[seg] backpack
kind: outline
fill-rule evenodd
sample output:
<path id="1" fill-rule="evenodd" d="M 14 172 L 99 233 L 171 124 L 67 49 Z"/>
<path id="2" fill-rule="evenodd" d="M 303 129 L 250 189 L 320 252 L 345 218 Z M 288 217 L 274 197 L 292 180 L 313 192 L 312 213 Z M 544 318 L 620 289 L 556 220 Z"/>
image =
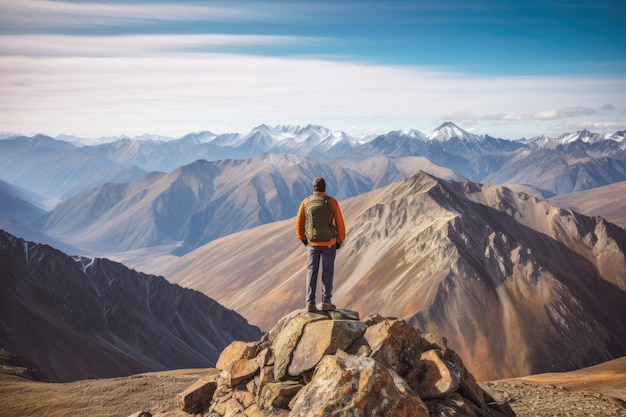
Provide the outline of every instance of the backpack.
<path id="1" fill-rule="evenodd" d="M 312 242 L 322 242 L 329 241 L 336 236 L 336 231 L 335 227 L 332 223 L 333 215 L 330 203 L 330 197 L 322 194 L 317 194 L 309 196 L 305 208 L 305 234 L 308 240 Z"/>

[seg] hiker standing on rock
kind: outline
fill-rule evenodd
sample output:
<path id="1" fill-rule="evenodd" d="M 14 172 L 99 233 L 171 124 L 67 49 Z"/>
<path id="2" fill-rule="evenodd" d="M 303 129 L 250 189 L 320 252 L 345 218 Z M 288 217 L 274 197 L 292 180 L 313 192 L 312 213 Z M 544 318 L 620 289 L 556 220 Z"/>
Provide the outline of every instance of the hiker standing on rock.
<path id="1" fill-rule="evenodd" d="M 296 219 L 296 235 L 307 248 L 307 271 L 306 296 L 307 310 L 311 312 L 316 310 L 316 290 L 318 274 L 321 260 L 322 268 L 322 311 L 336 310 L 331 301 L 333 284 L 334 266 L 336 251 L 345 239 L 345 225 L 339 205 L 336 199 L 326 195 L 326 184 L 323 178 L 318 177 L 313 180 L 313 194 L 302 201 Z"/>

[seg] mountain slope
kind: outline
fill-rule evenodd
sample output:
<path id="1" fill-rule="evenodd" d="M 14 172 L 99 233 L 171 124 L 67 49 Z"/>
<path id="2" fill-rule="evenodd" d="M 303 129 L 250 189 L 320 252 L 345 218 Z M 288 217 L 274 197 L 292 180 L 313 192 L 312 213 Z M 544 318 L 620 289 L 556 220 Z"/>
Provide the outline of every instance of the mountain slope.
<path id="1" fill-rule="evenodd" d="M 599 218 L 589 218 L 501 187 L 444 181 L 422 173 L 411 178 L 341 202 L 349 236 L 337 256 L 334 300 L 338 305 L 368 314 L 374 312 L 406 318 L 421 328 L 448 336 L 453 347 L 482 379 L 524 375 L 531 373 L 578 368 L 626 354 L 626 325 L 621 319 L 626 301 L 626 232 Z M 158 269 L 169 279 L 202 291 L 250 319 L 264 329 L 284 313 L 304 305 L 305 251 L 294 236 L 293 219 L 229 236 L 204 246 Z"/>
<path id="2" fill-rule="evenodd" d="M 330 194 L 339 198 L 356 195 L 407 177 L 423 169 L 451 178 L 458 178 L 450 171 L 436 166 L 425 159 L 416 157 L 399 159 L 375 158 L 361 162 L 333 160 L 322 161 L 281 154 L 266 154 L 247 160 L 228 160 L 213 162 L 200 160 L 169 173 L 152 173 L 128 184 L 108 184 L 77 196 L 61 204 L 34 224 L 49 234 L 91 253 L 116 252 L 161 245 L 179 245 L 178 253 L 184 253 L 212 240 L 242 230 L 293 216 L 301 200 L 311 192 L 311 180 L 319 175 L 326 178 Z"/>
<path id="3" fill-rule="evenodd" d="M 624 197 L 626 194 L 626 181 L 622 181 L 617 183 L 591 189 L 557 196 L 550 199 L 551 203 L 557 206 L 571 209 L 589 216 L 600 216 L 626 229 L 626 201 Z"/>
<path id="4" fill-rule="evenodd" d="M 53 246 L 68 253 L 77 253 L 78 250 L 29 226 L 28 223 L 36 219 L 45 214 L 45 210 L 41 206 L 42 198 L 22 189 L 0 180 L 0 229 L 25 239 L 48 244 Z"/>
<path id="5" fill-rule="evenodd" d="M 575 142 L 555 149 L 543 148 L 534 151 L 526 150 L 520 150 L 510 157 L 499 170 L 488 175 L 484 178 L 484 182 L 499 184 L 506 183 L 516 183 L 529 185 L 558 194 L 564 194 L 576 191 L 580 191 L 626 180 L 626 154 L 622 151 L 606 156 L 601 152 L 592 149 L 581 142 Z"/>
<path id="6" fill-rule="evenodd" d="M 8 217 L 23 223 L 27 223 L 43 215 L 45 211 L 38 203 L 39 199 L 24 190 L 19 189 L 4 181 L 0 180 L 0 218 L 4 217 Z"/>
<path id="7" fill-rule="evenodd" d="M 85 155 L 80 149 L 69 143 L 55 140 L 46 136 L 38 135 L 31 138 L 19 137 L 0 141 L 0 178 L 14 185 L 19 186 L 44 197 L 54 199 L 65 199 L 89 189 L 106 183 L 125 182 L 133 180 L 146 173 L 137 167 L 120 164 L 111 160 L 97 156 Z"/>
<path id="8" fill-rule="evenodd" d="M 215 363 L 221 350 L 233 340 L 256 340 L 260 335 L 258 328 L 251 326 L 240 316 L 200 293 L 171 284 L 161 277 L 142 274 L 105 259 L 72 258 L 50 247 L 23 241 L 0 230 L 0 346 L 31 360 L 52 380 L 59 381 L 127 375 L 140 372 L 190 367 L 208 367 Z"/>

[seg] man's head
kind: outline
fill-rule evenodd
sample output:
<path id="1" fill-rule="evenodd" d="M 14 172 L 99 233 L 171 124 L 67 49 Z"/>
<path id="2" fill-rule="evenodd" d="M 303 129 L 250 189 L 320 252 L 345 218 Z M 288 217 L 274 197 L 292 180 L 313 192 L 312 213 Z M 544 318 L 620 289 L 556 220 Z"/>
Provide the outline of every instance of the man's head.
<path id="1" fill-rule="evenodd" d="M 313 190 L 319 192 L 325 192 L 326 190 L 326 184 L 324 179 L 320 177 L 318 177 L 313 180 Z"/>

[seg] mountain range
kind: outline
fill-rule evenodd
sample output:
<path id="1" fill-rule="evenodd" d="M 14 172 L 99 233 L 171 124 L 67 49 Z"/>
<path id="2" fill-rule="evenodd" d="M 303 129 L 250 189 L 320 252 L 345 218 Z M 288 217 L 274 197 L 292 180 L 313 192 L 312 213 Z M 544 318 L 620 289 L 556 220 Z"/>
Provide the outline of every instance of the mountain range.
<path id="1" fill-rule="evenodd" d="M 622 196 L 626 173 L 626 131 L 604 136 L 584 131 L 559 136 L 509 140 L 470 133 L 448 121 L 427 135 L 415 130 L 393 131 L 365 141 L 318 126 L 257 126 L 249 134 L 198 132 L 173 140 L 124 138 L 96 145 L 81 145 L 44 136 L 11 136 L 0 140 L 0 228 L 20 237 L 51 245 L 74 257 L 6 235 L 3 267 L 20 272 L 1 276 L 17 312 L 10 317 L 31 317 L 40 335 L 51 329 L 50 354 L 32 349 L 34 336 L 15 331 L 24 323 L 15 318 L 2 323 L 6 332 L 15 332 L 0 345 L 37 363 L 52 361 L 46 371 L 58 379 L 84 377 L 108 370 L 135 372 L 179 366 L 158 354 L 145 358 L 136 349 L 163 339 L 175 358 L 191 362 L 199 359 L 194 343 L 213 352 L 207 340 L 177 333 L 170 322 L 156 322 L 149 307 L 139 309 L 147 318 L 135 319 L 128 305 L 149 306 L 154 298 L 153 286 L 163 288 L 162 315 L 179 318 L 176 299 L 195 306 L 202 293 L 251 320 L 263 330 L 280 317 L 303 305 L 304 248 L 295 238 L 293 217 L 301 200 L 311 192 L 311 178 L 325 176 L 329 193 L 340 200 L 348 228 L 348 237 L 337 258 L 336 302 L 364 313 L 379 312 L 407 319 L 415 326 L 447 335 L 474 373 L 483 379 L 578 368 L 626 354 L 623 318 L 626 271 Z M 123 308 L 116 329 L 130 319 L 132 324 L 119 334 L 110 329 L 91 334 L 90 323 L 104 324 L 112 305 Z M 82 355 L 72 369 L 58 339 L 78 341 Z M 179 319 L 195 332 L 210 334 L 194 310 Z M 105 368 L 93 370 L 86 365 L 91 354 L 109 358 Z M 101 257 L 118 261 L 156 276 L 139 273 Z M 251 328 L 237 319 L 232 331 L 247 331 Z M 196 291 L 171 287 L 158 275 Z M 70 286 L 80 292 L 70 298 Z M 118 291 L 104 291 L 118 284 Z"/>
<path id="2" fill-rule="evenodd" d="M 51 247 L 25 241 L 0 230 L 0 346 L 12 352 L 16 352 L 32 361 L 53 381 L 70 381 L 81 379 L 120 376 L 149 371 L 213 366 L 223 348 L 234 340 L 256 340 L 261 334 L 258 328 L 250 325 L 238 314 L 221 306 L 201 293 L 172 284 L 160 277 L 138 273 L 110 260 L 69 256 Z"/>
<path id="3" fill-rule="evenodd" d="M 393 131 L 363 144 L 344 133 L 313 125 L 302 127 L 261 125 L 246 135 L 199 132 L 171 141 L 121 139 L 114 142 L 91 146 L 79 146 L 43 136 L 8 138 L 0 141 L 0 179 L 43 196 L 37 203 L 47 208 L 58 202 L 51 211 L 27 223 L 30 238 L 36 238 L 35 230 L 42 234 L 41 242 L 61 241 L 87 255 L 116 253 L 167 245 L 175 255 L 183 254 L 217 238 L 263 224 L 288 218 L 296 212 L 298 203 L 309 192 L 311 177 L 324 176 L 330 182 L 332 196 L 343 199 L 392 183 L 425 170 L 439 177 L 508 185 L 513 189 L 545 198 L 594 188 L 626 180 L 626 131 L 604 136 L 583 131 L 554 138 L 545 137 L 513 141 L 472 134 L 448 121 L 427 135 L 415 130 Z M 17 232 L 20 228 L 5 218 L 5 227 Z"/>
<path id="4" fill-rule="evenodd" d="M 481 380 L 560 370 L 575 369 L 626 354 L 626 325 L 622 319 L 626 302 L 626 230 L 597 217 L 587 217 L 504 187 L 446 180 L 422 172 L 406 180 L 342 201 L 348 236 L 336 258 L 334 303 L 366 314 L 374 312 L 407 319 L 421 329 L 446 335 L 451 343 Z M 304 248 L 295 237 L 293 218 L 230 235 L 207 244 L 182 257 L 156 262 L 153 267 L 173 282 L 201 291 L 252 320 L 253 324 L 265 329 L 287 312 L 304 306 L 304 289 L 306 272 Z"/>
<path id="5" fill-rule="evenodd" d="M 217 238 L 246 229 L 291 217 L 297 211 L 300 201 L 310 193 L 311 179 L 323 175 L 329 183 L 329 192 L 341 200 L 405 178 L 424 168 L 446 178 L 461 178 L 450 170 L 434 165 L 424 158 L 412 157 L 393 159 L 377 157 L 358 162 L 331 159 L 322 161 L 285 154 L 265 154 L 248 160 L 197 161 L 169 173 L 152 172 L 130 183 L 105 185 L 71 198 L 31 224 L 48 234 L 92 253 L 107 253 L 167 245 L 176 245 L 175 254 L 185 253 Z"/>
<path id="6" fill-rule="evenodd" d="M 246 134 L 234 133 L 218 135 L 208 131 L 191 133 L 179 139 L 169 140 L 123 138 L 97 145 L 79 145 L 41 135 L 31 137 L 13 136 L 0 140 L 0 179 L 58 202 L 100 185 L 132 181 L 151 171 L 169 172 L 200 159 L 215 161 L 230 159 L 247 159 L 267 153 L 282 153 L 322 160 L 330 158 L 361 160 L 375 156 L 393 157 L 414 156 L 426 157 L 434 163 L 453 170 L 471 180 L 502 183 L 519 182 L 541 188 L 546 192 L 557 194 L 586 189 L 626 179 L 623 166 L 626 159 L 626 130 L 609 135 L 595 134 L 585 130 L 552 138 L 544 136 L 529 139 L 507 140 L 486 135 L 474 135 L 447 121 L 428 135 L 416 130 L 392 131 L 365 142 L 354 138 L 346 133 L 315 125 L 299 126 L 257 126 Z M 553 185 L 551 175 L 538 179 L 528 166 L 550 165 L 560 156 L 560 172 L 553 175 L 571 175 L 570 171 L 588 171 L 590 179 L 572 180 L 566 184 Z"/>

